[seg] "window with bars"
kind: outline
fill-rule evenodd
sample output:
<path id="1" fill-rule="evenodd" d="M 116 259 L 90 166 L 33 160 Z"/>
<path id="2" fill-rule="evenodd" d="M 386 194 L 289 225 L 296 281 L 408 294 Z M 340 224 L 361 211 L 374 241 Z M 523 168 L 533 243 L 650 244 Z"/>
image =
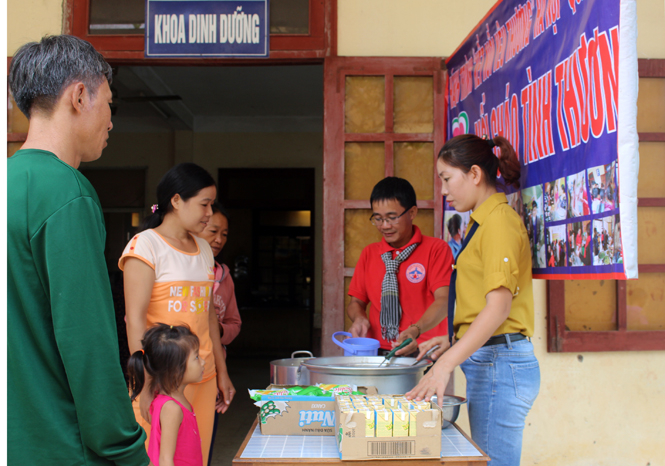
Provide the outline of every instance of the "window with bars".
<path id="1" fill-rule="evenodd" d="M 626 281 L 605 280 L 593 281 L 549 281 L 548 286 L 548 351 L 557 352 L 656 350 L 665 350 L 665 241 L 665 185 L 662 180 L 665 170 L 665 60 L 639 60 L 639 88 L 637 128 L 639 136 L 640 167 L 638 185 L 638 249 L 639 279 Z"/>

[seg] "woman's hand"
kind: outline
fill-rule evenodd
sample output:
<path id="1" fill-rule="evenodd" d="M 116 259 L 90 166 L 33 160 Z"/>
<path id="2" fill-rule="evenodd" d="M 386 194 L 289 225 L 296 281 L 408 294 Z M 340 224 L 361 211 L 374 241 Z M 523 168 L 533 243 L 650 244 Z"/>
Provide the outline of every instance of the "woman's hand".
<path id="1" fill-rule="evenodd" d="M 415 387 L 405 395 L 408 400 L 414 399 L 418 401 L 423 400 L 430 401 L 431 397 L 436 394 L 439 407 L 442 407 L 445 390 L 454 368 L 449 368 L 445 365 L 443 360 L 437 361 L 429 372 L 425 374 L 416 387 Z"/>
<path id="2" fill-rule="evenodd" d="M 435 350 L 429 355 L 429 359 L 435 361 L 446 351 L 450 348 L 449 340 L 447 336 L 439 336 L 426 341 L 419 345 L 419 353 L 416 360 L 421 360 L 429 350 L 438 345 L 440 347 Z"/>
<path id="3" fill-rule="evenodd" d="M 235 389 L 230 379 L 226 370 L 218 371 L 217 377 L 218 391 L 218 395 L 216 403 L 216 411 L 219 413 L 225 413 L 228 409 L 232 400 L 233 400 L 235 393 Z"/>
<path id="4" fill-rule="evenodd" d="M 151 404 L 154 399 L 154 395 L 151 391 L 147 385 L 139 396 L 139 404 L 141 416 L 150 424 L 151 424 L 150 408 Z"/>

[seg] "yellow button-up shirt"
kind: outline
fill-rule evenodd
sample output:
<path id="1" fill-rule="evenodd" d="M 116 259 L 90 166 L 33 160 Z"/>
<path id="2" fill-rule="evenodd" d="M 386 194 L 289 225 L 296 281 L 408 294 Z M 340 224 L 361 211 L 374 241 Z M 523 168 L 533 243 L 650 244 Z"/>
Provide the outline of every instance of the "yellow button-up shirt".
<path id="1" fill-rule="evenodd" d="M 486 295 L 491 291 L 503 286 L 512 292 L 513 297 L 509 316 L 493 334 L 497 335 L 507 333 L 522 333 L 527 336 L 532 336 L 534 331 L 534 307 L 532 281 L 532 261 L 529 239 L 524 225 L 520 217 L 508 204 L 505 194 L 497 193 L 488 198 L 472 213 L 467 232 L 475 222 L 479 224 L 478 228 L 467 246 L 457 259 L 456 306 L 454 325 L 457 339 L 461 338 L 475 319 L 486 305 Z"/>

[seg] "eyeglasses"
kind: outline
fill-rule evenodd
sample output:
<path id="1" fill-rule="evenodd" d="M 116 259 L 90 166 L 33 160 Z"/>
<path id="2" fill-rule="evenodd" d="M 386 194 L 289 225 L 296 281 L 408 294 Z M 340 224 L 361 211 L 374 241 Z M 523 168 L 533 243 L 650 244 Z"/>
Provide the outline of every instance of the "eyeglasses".
<path id="1" fill-rule="evenodd" d="M 409 206 L 403 213 L 398 216 L 389 216 L 385 218 L 380 217 L 376 215 L 371 216 L 369 220 L 372 224 L 378 228 L 382 226 L 385 221 L 389 226 L 393 226 L 399 224 L 399 219 L 411 209 Z"/>

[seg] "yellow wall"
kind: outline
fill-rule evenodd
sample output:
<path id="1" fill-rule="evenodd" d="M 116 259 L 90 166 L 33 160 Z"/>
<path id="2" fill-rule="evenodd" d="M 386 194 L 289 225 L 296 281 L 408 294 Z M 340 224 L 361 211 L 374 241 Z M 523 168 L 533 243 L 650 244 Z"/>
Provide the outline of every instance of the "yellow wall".
<path id="1" fill-rule="evenodd" d="M 547 353 L 546 334 L 546 281 L 534 280 L 535 317 L 536 327 L 533 343 L 541 369 L 541 389 L 533 408 L 525 422 L 522 465 L 564 466 L 663 465 L 665 461 L 664 439 L 665 431 L 665 352 L 551 353 Z M 457 369 L 455 375 L 455 393 L 464 396 L 466 385 L 462 371 Z M 465 407 L 461 410 L 459 425 L 469 433 L 468 415 Z"/>
<path id="2" fill-rule="evenodd" d="M 447 56 L 451 54 L 494 4 L 496 0 L 408 0 L 338 0 L 338 53 L 342 56 Z M 665 2 L 661 0 L 637 0 L 638 26 L 638 57 L 643 58 L 665 58 Z M 561 8 L 568 8 L 566 0 L 561 0 Z"/>
<path id="3" fill-rule="evenodd" d="M 338 54 L 344 56 L 447 56 L 453 51 L 495 2 L 491 0 L 470 0 L 464 1 L 442 0 L 338 0 Z M 62 0 L 7 0 L 8 45 L 7 52 L 9 57 L 25 42 L 39 40 L 44 34 L 57 34 L 61 32 L 63 23 Z M 637 0 L 639 34 L 638 39 L 638 57 L 643 58 L 665 58 L 665 2 L 661 0 Z"/>
<path id="4" fill-rule="evenodd" d="M 49 34 L 60 34 L 62 30 L 63 14 L 62 10 L 63 6 L 63 0 L 7 0 L 7 55 L 12 56 L 15 51 L 26 42 L 37 41 L 43 36 Z"/>

